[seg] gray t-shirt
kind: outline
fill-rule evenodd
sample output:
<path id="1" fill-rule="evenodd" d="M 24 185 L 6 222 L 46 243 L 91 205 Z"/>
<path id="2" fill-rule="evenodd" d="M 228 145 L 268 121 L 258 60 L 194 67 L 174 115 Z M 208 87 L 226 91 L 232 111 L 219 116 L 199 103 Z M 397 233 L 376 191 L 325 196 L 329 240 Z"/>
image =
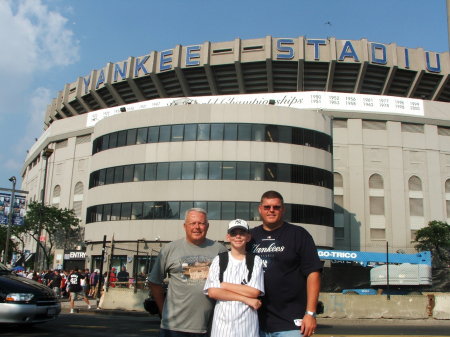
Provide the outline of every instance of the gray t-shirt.
<path id="1" fill-rule="evenodd" d="M 213 259 L 218 253 L 228 251 L 221 243 L 206 239 L 204 243 L 198 246 L 191 243 L 184 239 L 171 242 L 163 247 L 149 276 L 149 281 L 156 284 L 162 284 L 165 277 L 169 275 L 169 283 L 167 295 L 165 300 L 161 323 L 161 328 L 170 330 L 194 333 L 206 333 L 210 316 L 213 308 L 214 302 L 203 294 L 203 288 Z"/>

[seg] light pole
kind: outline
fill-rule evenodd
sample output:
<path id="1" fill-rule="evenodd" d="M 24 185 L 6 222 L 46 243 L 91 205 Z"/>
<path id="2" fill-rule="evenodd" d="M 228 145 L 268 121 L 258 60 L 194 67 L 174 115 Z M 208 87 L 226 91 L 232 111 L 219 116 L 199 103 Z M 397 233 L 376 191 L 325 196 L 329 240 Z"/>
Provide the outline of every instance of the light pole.
<path id="1" fill-rule="evenodd" d="M 46 186 L 47 176 L 48 162 L 48 158 L 53 154 L 54 150 L 49 148 L 45 148 L 42 153 L 42 156 L 45 161 L 44 172 L 43 183 L 43 187 L 41 193 L 41 212 L 42 212 L 45 205 L 45 198 Z M 44 256 L 43 252 L 41 252 L 41 244 L 40 239 L 41 241 L 42 223 L 42 219 L 40 220 L 38 232 L 39 230 L 39 241 L 37 244 L 36 249 L 35 266 L 34 270 L 40 270 L 41 268 L 41 260 L 43 260 Z"/>
<path id="2" fill-rule="evenodd" d="M 9 242 L 11 234 L 11 226 L 13 225 L 12 220 L 13 222 L 13 214 L 14 208 L 15 194 L 16 178 L 17 177 L 13 176 L 9 178 L 9 181 L 12 182 L 12 190 L 10 204 L 10 208 L 8 217 L 8 221 L 6 238 L 4 254 L 3 261 L 6 265 L 7 263 L 8 256 L 9 250 Z"/>

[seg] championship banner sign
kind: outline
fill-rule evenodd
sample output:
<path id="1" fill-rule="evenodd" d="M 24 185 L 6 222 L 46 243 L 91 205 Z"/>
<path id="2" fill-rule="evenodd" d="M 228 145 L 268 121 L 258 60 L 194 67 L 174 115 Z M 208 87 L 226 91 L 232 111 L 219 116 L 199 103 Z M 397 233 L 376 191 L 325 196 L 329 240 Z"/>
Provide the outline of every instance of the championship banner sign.
<path id="1" fill-rule="evenodd" d="M 21 195 L 16 194 L 14 200 L 12 204 L 12 225 L 24 225 L 24 219 L 26 208 L 26 197 Z M 11 209 L 11 193 L 0 192 L 0 225 L 8 225 L 9 214 Z"/>

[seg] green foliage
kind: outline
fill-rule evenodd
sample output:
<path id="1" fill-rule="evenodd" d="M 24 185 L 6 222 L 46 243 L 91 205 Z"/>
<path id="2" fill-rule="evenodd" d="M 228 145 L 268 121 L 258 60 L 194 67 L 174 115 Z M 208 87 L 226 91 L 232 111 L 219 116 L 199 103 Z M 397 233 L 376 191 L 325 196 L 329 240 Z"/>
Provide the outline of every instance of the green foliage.
<path id="1" fill-rule="evenodd" d="M 433 263 L 437 266 L 447 265 L 450 261 L 450 225 L 445 222 L 435 220 L 428 223 L 428 226 L 421 229 L 417 231 L 416 238 L 414 242 L 416 242 L 415 246 L 416 250 L 421 251 L 428 250 L 432 252 L 433 259 Z"/>
<path id="2" fill-rule="evenodd" d="M 0 225 L 0 254 L 4 251 L 6 244 L 7 229 L 7 225 Z M 16 243 L 12 240 L 10 238 L 9 242 L 9 246 L 7 259 L 5 260 L 10 261 L 12 254 L 13 251 L 16 250 Z M 1 258 L 3 257 L 2 255 Z"/>
<path id="3" fill-rule="evenodd" d="M 66 238 L 71 240 L 75 237 L 79 238 L 80 236 L 75 234 L 80 233 L 80 221 L 75 215 L 74 210 L 62 209 L 53 206 L 43 205 L 42 203 L 32 202 L 28 205 L 28 209 L 25 218 L 25 225 L 17 228 L 17 232 L 14 233 L 16 237 L 20 237 L 23 235 L 29 235 L 37 242 L 44 254 L 46 263 L 45 268 L 49 266 L 52 258 L 51 254 L 56 243 L 64 246 L 67 244 L 62 244 L 61 239 Z M 45 236 L 45 241 L 40 241 L 40 235 Z"/>

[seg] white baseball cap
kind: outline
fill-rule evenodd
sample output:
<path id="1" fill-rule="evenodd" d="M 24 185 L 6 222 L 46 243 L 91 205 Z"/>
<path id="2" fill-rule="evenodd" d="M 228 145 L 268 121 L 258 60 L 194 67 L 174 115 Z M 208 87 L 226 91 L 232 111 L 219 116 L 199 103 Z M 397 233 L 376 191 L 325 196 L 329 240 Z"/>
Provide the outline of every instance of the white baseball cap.
<path id="1" fill-rule="evenodd" d="M 244 230 L 248 232 L 249 231 L 249 227 L 246 221 L 241 219 L 237 219 L 231 221 L 228 226 L 228 233 L 229 233 L 234 229 L 240 229 Z"/>

